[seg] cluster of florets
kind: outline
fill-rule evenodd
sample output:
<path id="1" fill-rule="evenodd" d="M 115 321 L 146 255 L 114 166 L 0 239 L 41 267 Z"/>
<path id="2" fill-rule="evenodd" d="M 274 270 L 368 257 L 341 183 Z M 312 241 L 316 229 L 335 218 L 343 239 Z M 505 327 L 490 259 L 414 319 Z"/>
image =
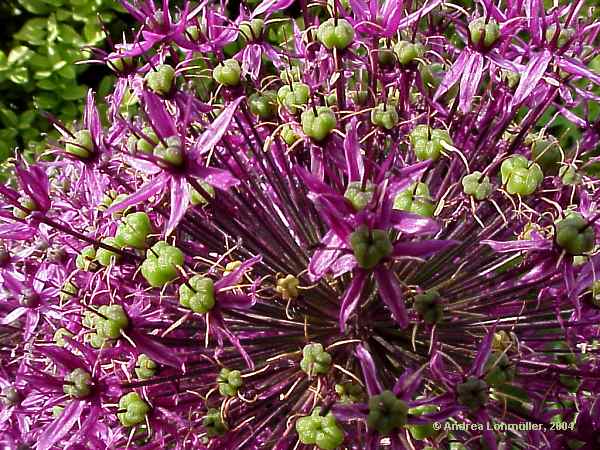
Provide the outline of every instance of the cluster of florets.
<path id="1" fill-rule="evenodd" d="M 0 442 L 9 448 L 53 448 L 368 449 L 597 448 L 600 431 L 600 403 L 596 402 L 600 311 L 598 177 L 600 72 L 598 11 L 584 2 L 461 2 L 331 1 L 313 4 L 265 0 L 234 7 L 226 2 L 183 3 L 183 7 L 149 2 L 122 3 L 140 23 L 140 30 L 107 53 L 97 49 L 91 62 L 105 64 L 118 75 L 105 117 L 100 115 L 90 91 L 81 124 L 54 124 L 64 137 L 35 165 L 16 157 L 14 179 L 0 187 L 0 340 Z M 543 427 L 503 433 L 488 427 L 434 427 L 434 422 L 469 424 L 532 422 Z"/>

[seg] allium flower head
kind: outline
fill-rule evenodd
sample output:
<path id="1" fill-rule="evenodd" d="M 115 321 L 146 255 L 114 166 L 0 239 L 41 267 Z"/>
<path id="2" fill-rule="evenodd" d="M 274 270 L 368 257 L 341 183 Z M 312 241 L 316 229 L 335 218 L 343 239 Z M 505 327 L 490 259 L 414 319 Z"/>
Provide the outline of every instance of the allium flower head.
<path id="1" fill-rule="evenodd" d="M 600 407 L 597 400 L 600 285 L 598 182 L 600 71 L 600 22 L 593 2 L 492 1 L 331 1 L 317 3 L 266 0 L 261 2 L 122 2 L 140 26 L 108 52 L 97 50 L 92 62 L 109 66 L 117 78 L 104 119 L 90 90 L 80 124 L 55 124 L 62 136 L 38 163 L 15 157 L 13 180 L 0 187 L 0 442 L 3 448 L 69 449 L 156 448 L 193 449 L 457 449 L 600 448 Z M 507 432 L 493 426 L 506 423 L 523 425 Z"/>

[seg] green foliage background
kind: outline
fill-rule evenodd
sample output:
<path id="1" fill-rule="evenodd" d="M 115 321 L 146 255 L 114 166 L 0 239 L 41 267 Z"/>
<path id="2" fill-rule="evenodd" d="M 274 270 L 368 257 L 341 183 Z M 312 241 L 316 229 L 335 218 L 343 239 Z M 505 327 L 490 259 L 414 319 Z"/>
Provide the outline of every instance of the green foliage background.
<path id="1" fill-rule="evenodd" d="M 0 4 L 0 14 L 7 19 L 0 31 L 0 162 L 12 155 L 15 148 L 19 148 L 28 158 L 43 151 L 46 139 L 56 137 L 56 132 L 39 112 L 46 111 L 68 124 L 81 117 L 83 100 L 89 87 L 97 88 L 100 99 L 111 89 L 112 77 L 108 68 L 99 65 L 75 64 L 91 57 L 85 46 L 105 47 L 105 34 L 102 29 L 101 22 L 107 27 L 111 36 L 120 36 L 130 19 L 116 0 L 13 0 Z"/>

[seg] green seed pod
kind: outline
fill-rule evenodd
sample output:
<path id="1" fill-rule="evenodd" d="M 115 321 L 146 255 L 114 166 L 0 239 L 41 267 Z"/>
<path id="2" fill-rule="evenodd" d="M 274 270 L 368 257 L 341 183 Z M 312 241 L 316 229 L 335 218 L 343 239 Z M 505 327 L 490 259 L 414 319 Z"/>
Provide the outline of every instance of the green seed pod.
<path id="1" fill-rule="evenodd" d="M 469 195 L 480 201 L 484 200 L 489 197 L 493 190 L 493 187 L 488 176 L 482 176 L 482 172 L 476 171 L 462 178 L 462 182 L 463 190 L 466 195 Z"/>
<path id="2" fill-rule="evenodd" d="M 511 194 L 518 194 L 524 196 L 532 194 L 536 190 L 543 180 L 543 173 L 540 167 L 537 163 L 533 163 L 529 161 L 522 155 L 514 155 L 504 161 L 501 166 L 501 176 L 503 184 L 506 184 L 507 191 Z"/>
<path id="3" fill-rule="evenodd" d="M 76 257 L 76 267 L 81 270 L 90 271 L 88 270 L 94 269 L 92 265 L 95 259 L 96 255 L 96 251 L 93 245 L 90 245 L 81 250 L 80 254 Z"/>
<path id="4" fill-rule="evenodd" d="M 370 397 L 368 402 L 369 410 L 367 418 L 367 425 L 370 430 L 375 430 L 383 435 L 389 435 L 395 429 L 399 429 L 405 426 L 407 422 L 408 408 L 405 402 L 395 396 L 393 392 L 386 390 L 380 394 Z"/>
<path id="5" fill-rule="evenodd" d="M 228 427 L 226 423 L 222 420 L 221 414 L 219 410 L 214 408 L 208 409 L 206 417 L 203 419 L 202 423 L 207 432 L 207 436 L 210 437 L 222 436 L 224 434 L 228 431 Z"/>
<path id="6" fill-rule="evenodd" d="M 324 416 L 320 415 L 321 408 L 318 407 L 313 410 L 312 415 L 299 418 L 295 425 L 298 436 L 301 443 L 307 445 L 315 445 L 322 450 L 333 450 L 337 448 L 343 443 L 344 439 L 343 431 L 339 426 L 335 418 L 331 412 Z"/>
<path id="7" fill-rule="evenodd" d="M 90 374 L 81 368 L 77 368 L 64 377 L 64 381 L 63 390 L 65 394 L 75 398 L 79 398 L 79 399 L 87 397 L 91 394 L 93 384 L 92 379 Z"/>
<path id="8" fill-rule="evenodd" d="M 374 195 L 375 191 L 375 186 L 371 182 L 367 183 L 364 189 L 362 188 L 362 184 L 360 181 L 350 182 L 345 192 L 344 196 L 350 203 L 356 212 L 363 210 L 371 201 Z"/>
<path id="9" fill-rule="evenodd" d="M 399 121 L 399 117 L 395 107 L 391 105 L 383 103 L 378 105 L 371 110 L 371 122 L 375 125 L 385 129 L 389 130 L 393 128 L 397 125 Z"/>
<path id="10" fill-rule="evenodd" d="M 394 52 L 401 66 L 406 66 L 414 62 L 418 59 L 422 58 L 425 52 L 425 47 L 419 42 L 411 42 L 402 40 L 394 45 Z"/>
<path id="11" fill-rule="evenodd" d="M 273 91 L 268 90 L 261 93 L 254 93 L 249 97 L 248 101 L 251 113 L 256 115 L 265 120 L 272 118 L 277 113 L 277 94 Z"/>
<path id="12" fill-rule="evenodd" d="M 564 47 L 567 43 L 573 36 L 574 30 L 570 28 L 563 28 L 561 27 L 557 37 L 557 25 L 553 22 L 546 30 L 546 35 L 545 33 L 546 40 L 548 43 L 552 42 L 556 37 L 556 43 L 558 48 Z"/>
<path id="13" fill-rule="evenodd" d="M 485 380 L 488 385 L 493 387 L 513 381 L 516 375 L 516 367 L 510 363 L 509 359 L 505 353 L 493 352 L 489 358 L 485 365 Z"/>
<path id="14" fill-rule="evenodd" d="M 153 153 L 155 157 L 159 158 L 159 162 L 166 167 L 180 167 L 184 162 L 184 152 L 182 142 L 180 136 L 171 136 L 164 139 L 164 144 L 161 142 L 154 147 Z"/>
<path id="15" fill-rule="evenodd" d="M 179 274 L 176 266 L 183 266 L 184 262 L 184 257 L 183 252 L 176 247 L 168 245 L 166 242 L 160 241 L 147 251 L 146 258 L 142 264 L 141 268 L 141 272 L 144 277 L 152 287 L 162 287 L 169 282 L 177 278 Z"/>
<path id="16" fill-rule="evenodd" d="M 100 247 L 96 252 L 96 259 L 102 266 L 107 267 L 116 262 L 120 259 L 121 255 L 110 250 Z M 119 247 L 118 243 L 116 242 L 115 238 L 109 237 L 104 239 L 100 242 L 113 247 Z"/>
<path id="17" fill-rule="evenodd" d="M 394 200 L 393 208 L 397 210 L 405 211 L 424 216 L 425 217 L 432 217 L 435 210 L 435 205 L 433 204 L 427 184 L 422 182 L 415 182 L 406 189 L 397 194 Z"/>
<path id="18" fill-rule="evenodd" d="M 301 70 L 299 66 L 294 66 L 284 69 L 280 74 L 280 78 L 285 84 L 289 84 L 295 82 L 300 82 L 302 78 L 302 74 Z"/>
<path id="19" fill-rule="evenodd" d="M 115 242 L 118 247 L 130 247 L 138 249 L 142 249 L 146 247 L 146 240 L 149 234 L 153 232 L 152 226 L 148 215 L 144 212 L 135 212 L 124 217 L 115 234 Z"/>
<path id="20" fill-rule="evenodd" d="M 77 295 L 79 290 L 77 285 L 73 281 L 67 280 L 63 285 L 59 294 L 59 299 L 62 303 L 67 301 L 73 297 Z"/>
<path id="21" fill-rule="evenodd" d="M 233 59 L 228 59 L 213 69 L 213 76 L 214 80 L 220 84 L 224 85 L 229 87 L 236 86 L 240 83 L 241 77 L 241 68 L 237 60 Z"/>
<path id="22" fill-rule="evenodd" d="M 474 45 L 480 45 L 486 48 L 490 48 L 497 42 L 501 35 L 499 25 L 494 19 L 490 19 L 487 23 L 485 18 L 481 17 L 472 21 L 469 25 L 469 29 L 471 41 Z"/>
<path id="23" fill-rule="evenodd" d="M 125 412 L 118 413 L 117 416 L 123 427 L 131 427 L 145 422 L 146 416 L 150 410 L 150 406 L 143 400 L 139 396 L 136 392 L 131 392 L 120 398 L 118 406 L 120 410 L 125 410 Z"/>
<path id="24" fill-rule="evenodd" d="M 361 227 L 350 235 L 350 244 L 359 267 L 369 270 L 372 269 L 384 259 L 392 254 L 393 246 L 386 231 L 374 229 L 370 230 L 365 227 Z"/>
<path id="25" fill-rule="evenodd" d="M 60 347 L 65 347 L 67 343 L 64 338 L 67 337 L 71 338 L 74 336 L 72 332 L 65 328 L 60 328 L 55 331 L 55 332 L 53 336 L 53 341 Z"/>
<path id="26" fill-rule="evenodd" d="M 290 125 L 287 124 L 282 127 L 280 134 L 285 143 L 289 146 L 293 145 L 299 138 L 301 137 L 296 134 L 294 130 Z"/>
<path id="27" fill-rule="evenodd" d="M 568 253 L 572 255 L 579 255 L 591 252 L 595 246 L 595 233 L 593 225 L 588 222 L 584 217 L 577 213 L 570 213 L 567 217 L 557 222 L 555 226 L 555 240 L 557 245 L 562 248 Z"/>
<path id="28" fill-rule="evenodd" d="M 560 167 L 558 174 L 561 180 L 564 185 L 572 186 L 580 184 L 582 179 L 581 175 L 577 171 L 577 167 L 572 164 L 568 165 L 564 165 Z"/>
<path id="29" fill-rule="evenodd" d="M 208 194 L 209 198 L 206 198 L 192 187 L 190 190 L 190 201 L 194 206 L 201 205 L 205 205 L 209 203 L 215 196 L 215 191 L 212 185 L 207 182 L 202 180 L 198 182 L 201 188 Z"/>
<path id="30" fill-rule="evenodd" d="M 136 360 L 135 373 L 138 378 L 143 380 L 152 378 L 155 374 L 158 367 L 158 364 L 147 356 L 146 354 L 140 354 Z"/>
<path id="31" fill-rule="evenodd" d="M 337 125 L 335 115 L 330 108 L 323 106 L 316 107 L 316 114 L 311 107 L 301 114 L 301 123 L 304 134 L 319 142 L 325 139 Z"/>
<path id="32" fill-rule="evenodd" d="M 192 25 L 187 27 L 186 28 L 185 32 L 189 39 L 193 41 L 197 41 L 199 39 L 201 30 L 197 25 Z"/>
<path id="33" fill-rule="evenodd" d="M 13 406 L 18 405 L 22 400 L 22 396 L 16 388 L 12 386 L 5 386 L 2 390 L 0 397 L 3 403 L 7 408 Z"/>
<path id="34" fill-rule="evenodd" d="M 254 41 L 260 39 L 263 31 L 264 25 L 264 20 L 259 18 L 255 18 L 249 21 L 245 21 L 240 24 L 239 28 L 242 39 L 245 43 Z"/>
<path id="35" fill-rule="evenodd" d="M 331 357 L 329 353 L 324 350 L 322 344 L 317 343 L 313 344 L 307 344 L 303 349 L 303 356 L 300 365 L 301 370 L 302 370 L 310 376 L 317 374 L 324 374 L 328 372 L 331 364 Z"/>
<path id="36" fill-rule="evenodd" d="M 23 196 L 19 198 L 18 202 L 21 207 L 15 206 L 13 208 L 13 216 L 20 219 L 26 219 L 32 211 L 37 211 L 38 207 L 37 203 L 30 197 L 26 196 Z"/>
<path id="37" fill-rule="evenodd" d="M 149 71 L 145 76 L 145 81 L 148 88 L 155 93 L 162 96 L 167 96 L 173 88 L 175 79 L 175 72 L 174 68 L 167 64 L 163 64 L 156 67 L 156 70 Z"/>
<path id="38" fill-rule="evenodd" d="M 74 133 L 74 141 L 67 142 L 65 147 L 65 151 L 70 154 L 81 159 L 87 159 L 91 157 L 94 153 L 94 144 L 92 138 L 91 132 L 85 128 Z"/>
<path id="39" fill-rule="evenodd" d="M 443 305 L 439 293 L 435 290 L 431 290 L 415 296 L 414 301 L 414 307 L 415 309 L 427 324 L 435 324 L 441 322 L 443 318 Z"/>
<path id="40" fill-rule="evenodd" d="M 429 424 L 415 425 L 410 425 L 407 427 L 413 439 L 418 440 L 423 440 L 434 436 L 439 433 L 434 427 L 433 422 Z M 408 414 L 414 416 L 420 416 L 424 414 L 439 412 L 439 407 L 436 405 L 422 405 L 417 407 L 411 408 L 408 410 Z"/>
<path id="41" fill-rule="evenodd" d="M 563 159 L 563 155 L 559 141 L 555 138 L 549 137 L 544 139 L 533 139 L 531 148 L 532 156 L 532 160 L 539 164 L 544 172 L 550 174 L 556 174 Z"/>
<path id="42" fill-rule="evenodd" d="M 363 389 L 359 384 L 351 382 L 344 382 L 346 383 L 336 384 L 335 386 L 335 390 L 340 399 L 340 402 L 344 404 L 349 404 L 363 402 L 365 397 L 365 393 Z"/>
<path id="43" fill-rule="evenodd" d="M 108 60 L 108 66 L 113 70 L 117 72 L 123 72 L 128 71 L 134 68 L 136 64 L 134 59 L 131 57 L 119 57 L 117 58 Z"/>
<path id="44" fill-rule="evenodd" d="M 391 48 L 386 48 L 384 43 L 382 47 L 380 41 L 380 47 L 378 50 L 378 60 L 379 64 L 383 67 L 390 67 L 394 65 L 394 52 Z"/>
<path id="45" fill-rule="evenodd" d="M 142 153 L 147 154 L 152 154 L 154 149 L 159 142 L 158 136 L 152 128 L 146 126 L 142 131 L 145 137 L 136 138 L 136 143 L 135 150 Z"/>
<path id="46" fill-rule="evenodd" d="M 226 368 L 222 368 L 217 378 L 218 387 L 220 395 L 227 397 L 232 397 L 236 395 L 239 389 L 243 383 L 241 376 L 241 372 L 238 370 L 230 370 Z"/>
<path id="47" fill-rule="evenodd" d="M 121 331 L 127 328 L 129 324 L 129 320 L 125 311 L 121 305 L 102 305 L 98 310 L 101 316 L 95 320 L 95 326 L 98 336 L 105 338 L 117 339 L 121 336 Z"/>
<path id="48" fill-rule="evenodd" d="M 422 161 L 427 160 L 437 161 L 439 159 L 444 148 L 443 143 L 447 145 L 453 145 L 453 142 L 447 131 L 440 129 L 433 129 L 426 125 L 422 124 L 416 126 L 410 133 L 409 138 L 418 160 Z"/>
<path id="49" fill-rule="evenodd" d="M 340 19 L 330 18 L 319 26 L 317 33 L 317 38 L 326 48 L 331 49 L 335 48 L 342 50 L 348 47 L 354 39 L 355 34 L 354 29 L 348 21 L 344 19 Z"/>
<path id="50" fill-rule="evenodd" d="M 292 113 L 295 114 L 299 107 L 307 104 L 310 94 L 309 86 L 300 82 L 294 82 L 290 85 L 285 85 L 280 88 L 277 93 L 277 97 L 280 103 Z"/>
<path id="51" fill-rule="evenodd" d="M 97 349 L 109 347 L 111 344 L 110 340 L 104 337 L 100 336 L 96 333 L 90 333 L 85 335 L 85 341 L 89 343 L 92 347 Z"/>
<path id="52" fill-rule="evenodd" d="M 469 377 L 466 381 L 457 385 L 456 389 L 458 402 L 463 405 L 474 411 L 483 407 L 489 398 L 489 388 L 486 382 L 475 377 Z"/>
<path id="53" fill-rule="evenodd" d="M 214 282 L 209 278 L 200 275 L 196 275 L 190 278 L 186 284 L 182 284 L 179 289 L 179 301 L 182 306 L 190 309 L 196 313 L 204 314 L 210 311 L 215 306 L 215 301 Z"/>

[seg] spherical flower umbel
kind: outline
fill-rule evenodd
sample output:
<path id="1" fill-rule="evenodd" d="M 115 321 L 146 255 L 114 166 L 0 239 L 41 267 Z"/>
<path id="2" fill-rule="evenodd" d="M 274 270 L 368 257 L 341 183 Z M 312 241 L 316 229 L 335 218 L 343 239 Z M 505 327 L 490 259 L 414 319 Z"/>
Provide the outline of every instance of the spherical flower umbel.
<path id="1" fill-rule="evenodd" d="M 590 2 L 393 2 L 323 2 L 319 5 L 285 0 L 233 3 L 122 2 L 140 26 L 107 53 L 95 48 L 92 62 L 106 64 L 116 78 L 105 116 L 90 90 L 81 123 L 63 125 L 50 117 L 61 136 L 36 163 L 15 152 L 13 175 L 0 189 L 0 441 L 10 449 L 130 448 L 323 450 L 434 449 L 597 449 L 600 430 L 598 392 L 600 301 L 598 160 L 600 135 L 597 101 L 600 95 L 599 22 Z M 507 434 L 488 425 L 523 424 Z"/>

